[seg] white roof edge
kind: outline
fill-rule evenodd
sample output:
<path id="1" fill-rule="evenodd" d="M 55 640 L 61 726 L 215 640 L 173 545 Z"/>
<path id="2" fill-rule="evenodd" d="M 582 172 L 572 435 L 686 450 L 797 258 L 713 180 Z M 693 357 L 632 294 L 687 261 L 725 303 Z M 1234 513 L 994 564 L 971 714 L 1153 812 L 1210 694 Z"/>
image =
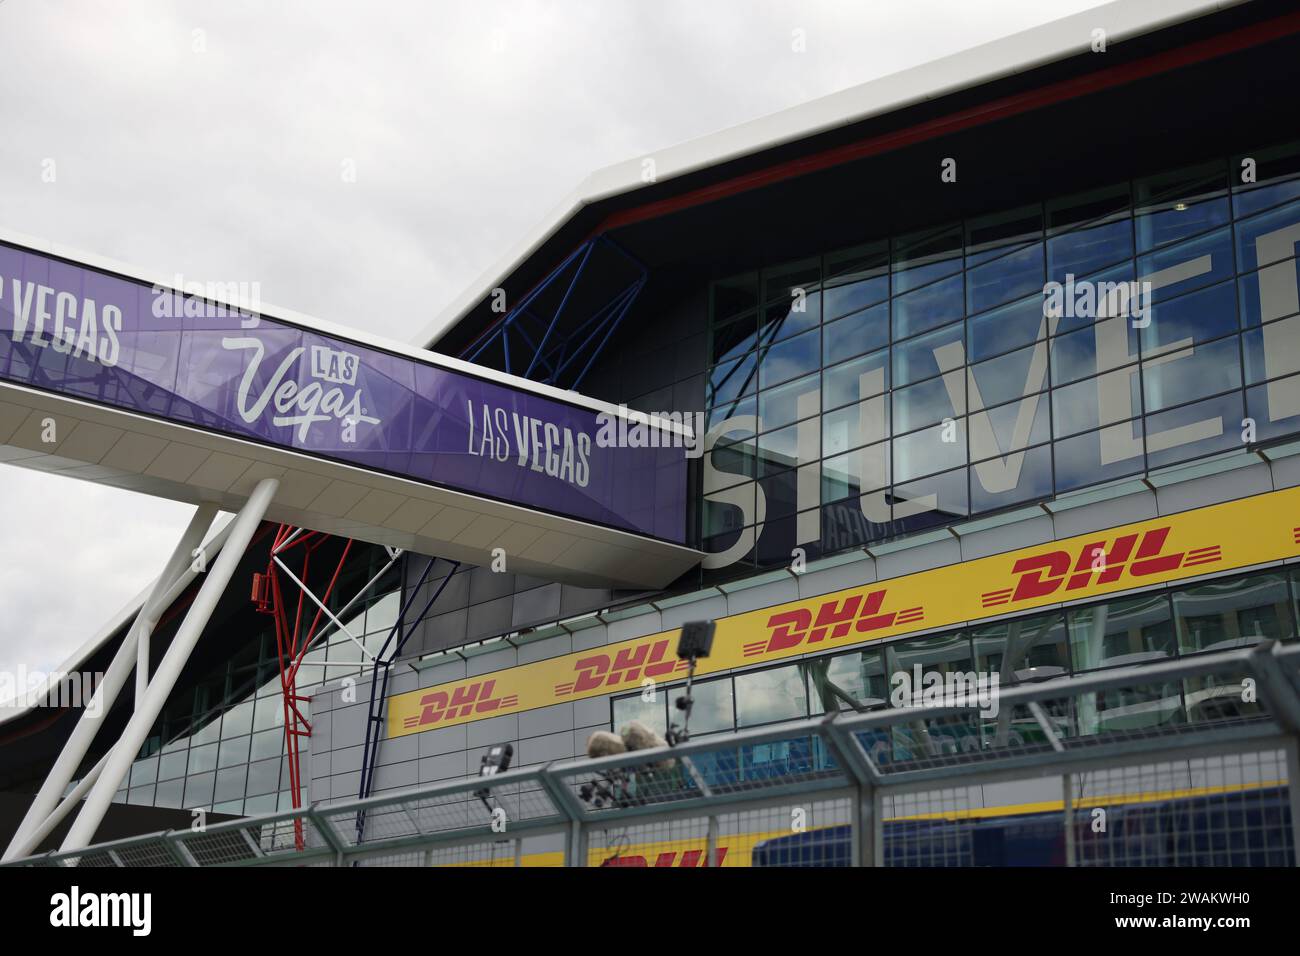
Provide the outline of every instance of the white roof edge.
<path id="1" fill-rule="evenodd" d="M 642 160 L 653 157 L 656 183 L 670 179 L 979 85 L 1089 51 L 1094 28 L 1105 30 L 1108 45 L 1249 2 L 1245 0 L 1115 0 L 1109 3 L 788 108 L 730 128 L 591 172 L 567 198 L 456 298 L 417 335 L 416 343 L 431 346 L 587 205 L 643 187 Z"/>
<path id="2" fill-rule="evenodd" d="M 130 622 L 141 608 L 158 580 L 156 576 L 150 583 L 113 615 L 94 636 L 66 658 L 64 662 L 50 674 L 37 690 L 24 690 L 24 695 L 30 699 L 37 698 L 49 689 L 62 676 L 81 669 L 84 662 L 102 647 L 124 625 Z M 219 514 L 214 521 L 215 531 L 206 539 L 204 547 L 209 556 L 215 556 L 224 544 L 234 515 Z M 0 726 L 35 709 L 33 705 L 13 706 L 0 704 Z"/>

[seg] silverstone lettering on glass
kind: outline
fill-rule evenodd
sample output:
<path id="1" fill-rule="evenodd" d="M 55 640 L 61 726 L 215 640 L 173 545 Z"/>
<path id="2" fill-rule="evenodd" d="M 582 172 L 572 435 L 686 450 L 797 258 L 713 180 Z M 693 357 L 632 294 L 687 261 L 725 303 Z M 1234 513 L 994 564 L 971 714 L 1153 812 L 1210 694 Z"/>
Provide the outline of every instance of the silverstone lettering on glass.
<path id="1" fill-rule="evenodd" d="M 971 318 L 957 282 L 946 315 L 915 329 L 912 311 L 899 318 L 899 299 L 914 296 L 907 270 L 929 268 L 924 289 L 937 289 L 962 267 L 960 248 L 940 263 L 903 269 L 880 254 L 871 267 L 837 286 L 829 264 L 823 282 L 810 281 L 806 301 L 848 302 L 875 325 L 895 332 L 884 349 L 880 338 L 857 334 L 859 357 L 838 329 L 853 319 L 829 310 L 819 332 L 799 329 L 800 336 L 826 335 L 827 364 L 820 377 L 800 368 L 794 415 L 767 422 L 763 365 L 775 354 L 763 315 L 773 313 L 765 278 L 752 279 L 758 322 L 716 315 L 714 356 L 702 478 L 704 568 L 719 570 L 744 562 L 761 566 L 789 563 L 793 548 L 830 553 L 1171 464 L 1242 447 L 1243 442 L 1300 433 L 1300 298 L 1296 253 L 1300 235 L 1300 203 L 1288 199 L 1269 211 L 1237 219 L 1235 255 L 1230 231 L 1218 228 L 1147 250 L 1130 242 L 1128 221 L 1114 231 L 1114 251 L 1097 251 L 1097 239 L 1112 226 L 1077 226 L 1084 239 L 1049 230 L 1018 236 L 1003 250 L 965 251 L 967 276 L 997 267 L 1001 255 L 1012 278 L 1003 302 L 981 285 L 987 311 Z M 1048 295 L 1054 274 L 1073 289 L 1074 277 L 1037 251 L 1057 241 L 1062 249 L 1087 248 L 1089 288 L 1104 289 L 1083 321 Z M 777 427 L 788 437 L 779 457 L 765 452 Z M 734 298 L 741 278 L 720 282 Z"/>
<path id="2" fill-rule="evenodd" d="M 0 244 L 0 378 L 18 384 L 315 455 L 672 542 L 685 542 L 687 457 L 681 447 L 600 447 L 597 412 L 297 327 L 267 317 L 187 297 L 177 306 L 178 293 L 14 247 Z"/>

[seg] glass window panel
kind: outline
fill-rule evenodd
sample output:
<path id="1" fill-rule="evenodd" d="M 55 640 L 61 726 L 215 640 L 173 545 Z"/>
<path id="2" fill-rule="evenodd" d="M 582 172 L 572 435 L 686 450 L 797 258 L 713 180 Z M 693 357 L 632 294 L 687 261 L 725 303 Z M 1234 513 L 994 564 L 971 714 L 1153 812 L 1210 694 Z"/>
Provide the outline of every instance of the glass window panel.
<path id="1" fill-rule="evenodd" d="M 254 734 L 252 738 L 252 751 L 250 759 L 255 760 L 278 756 L 284 749 L 284 730 L 276 729 Z"/>
<path id="2" fill-rule="evenodd" d="M 1044 284 L 1044 260 L 1043 245 L 1035 243 L 1031 246 L 1002 256 L 969 270 L 966 286 L 968 311 L 977 312 L 1007 302 L 1036 291 L 1041 292 Z"/>
<path id="3" fill-rule="evenodd" d="M 959 468 L 942 474 L 931 475 L 908 483 L 896 483 L 893 489 L 894 513 L 894 533 L 909 534 L 930 527 L 945 526 L 969 517 L 967 468 Z M 917 503 L 921 503 L 930 509 L 917 513 Z"/>
<path id="4" fill-rule="evenodd" d="M 1149 322 L 1141 331 L 1142 346 L 1147 350 L 1188 339 L 1198 342 L 1219 338 L 1238 330 L 1235 288 L 1230 281 L 1152 306 L 1150 311 Z"/>
<path id="5" fill-rule="evenodd" d="M 218 770 L 216 776 L 216 784 L 213 799 L 218 804 L 224 801 L 242 800 L 245 790 L 247 771 L 247 764 L 234 767 Z"/>
<path id="6" fill-rule="evenodd" d="M 896 434 L 908 432 L 940 422 L 944 419 L 958 417 L 965 412 L 965 375 L 958 375 L 935 378 L 919 384 L 896 390 L 891 394 L 893 414 L 893 430 Z M 953 397 L 948 390 L 951 385 L 958 393 Z M 956 382 L 949 382 L 948 378 L 957 378 Z"/>
<path id="7" fill-rule="evenodd" d="M 1296 407 L 1296 396 L 1300 396 L 1300 375 L 1277 380 L 1272 386 L 1262 385 L 1246 390 L 1247 414 L 1255 423 L 1255 441 L 1262 442 L 1300 431 L 1300 415 L 1280 415 L 1275 420 L 1270 400 L 1270 388 L 1276 391 L 1289 409 Z"/>
<path id="8" fill-rule="evenodd" d="M 898 340 L 921 333 L 962 317 L 964 313 L 964 276 L 960 273 L 892 299 L 894 339 Z"/>
<path id="9" fill-rule="evenodd" d="M 858 498 L 854 498 L 829 504 L 822 507 L 822 539 L 823 551 L 828 554 L 851 548 L 859 547 L 887 536 L 889 529 L 888 523 L 879 523 L 868 521 L 862 512 Z"/>
<path id="10" fill-rule="evenodd" d="M 1257 216 L 1238 221 L 1236 227 L 1238 272 L 1249 272 L 1269 263 L 1291 258 L 1295 255 L 1295 240 L 1285 241 L 1281 238 L 1269 240 L 1265 248 L 1260 248 L 1260 240 L 1300 222 L 1300 202 L 1292 202 Z"/>
<path id="11" fill-rule="evenodd" d="M 1231 228 L 1226 227 L 1189 241 L 1167 247 L 1137 258 L 1137 273 L 1140 281 L 1149 281 L 1154 274 L 1164 270 L 1195 266 L 1195 273 L 1179 280 L 1154 289 L 1151 294 L 1151 302 L 1159 302 L 1198 288 L 1216 283 L 1233 275 L 1234 265 L 1231 241 Z M 1206 260 L 1198 264 L 1196 260 Z"/>
<path id="12" fill-rule="evenodd" d="M 962 266 L 962 231 L 959 223 L 929 228 L 898 237 L 894 243 L 892 261 L 894 294 L 898 295 L 959 271 Z"/>
<path id="13" fill-rule="evenodd" d="M 183 796 L 185 783 L 184 779 L 175 779 L 162 782 L 157 785 L 154 802 L 154 806 L 176 809 L 183 808 Z"/>
<path id="14" fill-rule="evenodd" d="M 792 514 L 801 508 L 814 506 L 820 502 L 814 500 L 799 502 L 797 471 L 791 468 L 776 470 L 762 476 L 761 485 L 767 504 L 767 521 L 762 534 L 766 536 L 773 519 Z M 820 468 L 815 463 L 812 468 Z"/>
<path id="15" fill-rule="evenodd" d="M 742 727 L 808 716 L 808 701 L 802 673 L 798 665 L 735 675 L 734 679 L 737 726 Z"/>
<path id="16" fill-rule="evenodd" d="M 981 404 L 985 407 L 999 405 L 1042 390 L 1048 387 L 1047 362 L 1047 352 L 1043 345 L 1034 345 L 973 366 L 969 370 L 978 389 Z M 973 394 L 970 405 L 976 405 Z"/>
<path id="17" fill-rule="evenodd" d="M 893 351 L 894 380 L 893 387 L 897 388 L 938 375 L 941 371 L 936 353 L 940 349 L 950 349 L 955 344 L 959 346 L 963 339 L 963 325 L 959 322 L 943 329 L 894 346 Z"/>
<path id="18" fill-rule="evenodd" d="M 130 786 L 134 787 L 155 783 L 158 776 L 158 757 L 155 756 L 136 761 L 132 764 L 130 774 Z"/>
<path id="19" fill-rule="evenodd" d="M 971 633 L 979 670 L 999 674 L 1000 684 L 1004 686 L 1019 682 L 1069 675 L 1070 661 L 1064 617 L 1059 611 L 1049 614 L 1003 621 L 973 629 Z"/>
<path id="20" fill-rule="evenodd" d="M 968 269 L 990 259 L 999 257 L 1011 249 L 1041 240 L 1043 232 L 1043 211 L 1040 204 L 1035 203 L 1005 212 L 1000 212 L 967 220 L 966 227 L 966 264 Z"/>
<path id="21" fill-rule="evenodd" d="M 1177 591 L 1172 595 L 1180 649 L 1185 653 L 1228 649 L 1255 644 L 1264 639 L 1288 639 L 1294 636 L 1290 594 L 1286 576 L 1282 574 L 1264 574 L 1237 578 L 1219 579 Z"/>
<path id="22" fill-rule="evenodd" d="M 199 745 L 217 741 L 220 736 L 220 728 L 221 720 L 219 711 L 203 716 L 198 722 L 200 728 L 191 735 L 191 745 Z"/>
<path id="23" fill-rule="evenodd" d="M 147 806 L 154 806 L 155 786 L 149 785 L 144 787 L 132 788 L 129 792 L 127 802 L 134 805 Z"/>
<path id="24" fill-rule="evenodd" d="M 238 763 L 246 763 L 248 759 L 250 738 L 248 736 L 221 741 L 218 759 L 218 767 L 228 767 Z"/>
<path id="25" fill-rule="evenodd" d="M 1163 210 L 1137 216 L 1135 222 L 1139 252 L 1144 252 L 1165 244 L 1187 238 L 1223 225 L 1230 220 L 1229 201 L 1226 196 L 1193 204 L 1182 202 L 1173 203 Z"/>
<path id="26" fill-rule="evenodd" d="M 1143 470 L 1143 458 L 1141 453 L 1142 423 L 1141 418 L 1130 422 L 1108 427 L 1124 438 L 1124 448 L 1130 447 L 1127 438 L 1136 438 L 1138 453 L 1127 457 L 1103 462 L 1101 455 L 1101 436 L 1109 430 L 1103 429 L 1055 442 L 1053 448 L 1054 476 L 1057 494 L 1074 489 L 1137 473 Z"/>
<path id="27" fill-rule="evenodd" d="M 706 401 L 713 407 L 722 406 L 756 390 L 757 386 L 757 355 L 749 355 L 742 359 L 717 366 L 710 371 L 707 386 Z"/>
<path id="28" fill-rule="evenodd" d="M 889 334 L 889 303 L 885 302 L 873 307 L 861 310 L 826 326 L 823 336 L 823 362 L 828 365 L 880 348 L 888 344 Z"/>
<path id="29" fill-rule="evenodd" d="M 1242 386 L 1238 338 L 1234 336 L 1211 343 L 1198 344 L 1191 349 L 1191 354 L 1161 363 L 1144 360 L 1142 374 L 1145 408 L 1148 413 Z"/>
<path id="30" fill-rule="evenodd" d="M 860 405 L 852 404 L 828 413 L 822 418 L 822 454 L 829 457 L 852 449 L 861 444 L 860 419 Z"/>
<path id="31" fill-rule="evenodd" d="M 716 426 L 729 419 L 744 416 L 757 416 L 757 396 L 752 394 L 746 397 L 734 400 L 724 405 L 710 408 L 706 414 L 706 430 L 711 430 Z"/>
<path id="32" fill-rule="evenodd" d="M 613 718 L 612 729 L 614 733 L 619 733 L 634 720 L 662 735 L 667 731 L 667 699 L 670 694 L 663 692 L 656 692 L 654 701 L 645 701 L 639 694 L 613 700 Z"/>
<path id="33" fill-rule="evenodd" d="M 1126 216 L 1131 205 L 1130 184 L 1124 182 L 1049 200 L 1046 204 L 1047 227 L 1050 234 L 1058 233 L 1080 225 L 1098 222 L 1109 217 Z"/>
<path id="34" fill-rule="evenodd" d="M 1128 732 L 1181 723 L 1185 721 L 1180 683 L 1175 681 L 1156 684 L 1125 686 L 1087 695 L 1080 701 L 1078 719 L 1080 734 Z"/>
<path id="35" fill-rule="evenodd" d="M 1049 498 L 1053 491 L 1051 446 L 1044 444 L 1024 451 L 1008 454 L 1005 459 L 1006 464 L 987 462 L 971 466 L 969 482 L 972 514 L 1005 508 L 1015 504 Z M 1019 462 L 1019 470 L 1015 471 L 1012 466 Z"/>
<path id="36" fill-rule="evenodd" d="M 787 299 L 779 299 L 767 305 L 764 311 L 764 326 L 761 336 L 762 342 L 772 342 L 791 337 L 819 325 L 821 321 L 821 294 L 814 290 L 804 290 L 802 297 L 794 297 Z"/>
<path id="37" fill-rule="evenodd" d="M 800 463 L 798 455 L 799 445 L 799 432 L 801 428 L 808 428 L 810 425 L 796 425 L 763 434 L 759 440 L 759 459 L 760 475 L 768 475 L 794 467 Z M 816 429 L 816 423 L 812 423 L 811 428 Z"/>
<path id="38" fill-rule="evenodd" d="M 1124 219 L 1061 234 L 1047 240 L 1047 257 L 1048 279 L 1064 283 L 1068 275 L 1073 275 L 1076 279 L 1133 256 L 1132 224 L 1129 220 Z"/>
<path id="39" fill-rule="evenodd" d="M 736 316 L 744 312 L 755 309 L 758 304 L 758 274 L 753 272 L 715 282 L 712 287 L 712 318 L 717 322 Z"/>
<path id="40" fill-rule="evenodd" d="M 1173 656 L 1175 652 L 1174 628 L 1168 597 L 1165 593 L 1151 593 L 1067 611 L 1074 668 L 1080 671 L 1103 667 L 1143 663 Z"/>
<path id="41" fill-rule="evenodd" d="M 846 695 L 861 707 L 881 706 L 889 700 L 890 684 L 884 668 L 883 654 L 881 650 L 869 650 L 813 659 L 805 665 L 813 695 L 813 706 L 823 712 L 851 709 L 851 705 L 840 695 Z"/>
<path id="42" fill-rule="evenodd" d="M 744 510 L 734 503 L 738 498 L 747 500 L 749 513 L 754 514 L 755 485 L 744 488 L 733 487 L 727 491 L 725 500 L 715 500 L 709 496 L 704 497 L 701 512 L 701 528 L 704 535 L 711 538 L 718 535 L 731 535 L 734 540 L 734 532 L 743 526 Z"/>
<path id="43" fill-rule="evenodd" d="M 253 701 L 249 700 L 240 703 L 226 711 L 223 717 L 222 726 L 222 738 L 228 738 L 235 737 L 249 733 L 252 729 Z"/>
<path id="44" fill-rule="evenodd" d="M 967 347 L 968 361 L 977 362 L 1038 340 L 1046 335 L 1043 313 L 1044 298 L 1040 292 L 1027 298 L 972 318 L 967 321 Z"/>
<path id="45" fill-rule="evenodd" d="M 803 289 L 807 294 L 818 289 L 821 279 L 821 266 L 819 258 L 808 258 L 768 269 L 763 273 L 763 300 L 768 304 L 777 299 L 791 301 L 795 289 Z"/>
<path id="46" fill-rule="evenodd" d="M 1145 422 L 1147 437 L 1147 462 L 1150 469 L 1192 458 L 1241 447 L 1241 420 L 1243 416 L 1243 397 L 1241 391 L 1228 394 L 1193 404 L 1147 416 Z M 1206 434 L 1204 438 L 1193 438 L 1199 434 Z"/>
<path id="47" fill-rule="evenodd" d="M 1092 327 L 1056 337 L 1050 346 L 1052 384 L 1061 384 L 1087 377 L 1136 361 L 1139 353 L 1138 330 L 1133 327 L 1130 319 L 1121 316 L 1104 320 Z M 1122 349 L 1114 347 L 1116 342 L 1124 342 Z M 1103 351 L 1099 360 L 1099 348 Z"/>
<path id="48" fill-rule="evenodd" d="M 972 663 L 970 641 L 964 632 L 927 636 L 889 643 L 883 647 L 884 667 L 892 689 L 896 675 L 903 673 L 913 682 L 918 666 L 922 677 L 933 672 L 942 675 L 953 672 L 970 670 Z"/>
<path id="49" fill-rule="evenodd" d="M 689 731 L 692 737 L 705 734 L 734 729 L 734 705 L 731 677 L 694 684 L 692 688 L 693 705 L 689 720 Z M 669 698 L 668 706 L 674 722 L 680 725 L 683 721 L 683 714 L 676 706 L 676 702 L 684 693 L 684 686 L 674 688 L 666 694 Z"/>
<path id="50" fill-rule="evenodd" d="M 185 780 L 185 787 L 184 806 L 188 809 L 192 809 L 211 806 L 213 795 L 215 779 L 215 773 L 209 772 L 196 775 L 192 772 Z"/>
<path id="51" fill-rule="evenodd" d="M 246 791 L 249 796 L 266 794 L 277 790 L 280 776 L 280 759 L 273 759 L 256 762 L 249 765 Z"/>
<path id="52" fill-rule="evenodd" d="M 184 776 L 186 772 L 186 766 L 188 755 L 188 750 L 180 750 L 169 753 L 165 753 L 160 757 L 159 772 L 159 779 L 166 780 Z"/>
<path id="53" fill-rule="evenodd" d="M 885 349 L 827 369 L 823 372 L 822 397 L 824 408 L 831 409 L 881 393 L 890 387 L 889 350 Z M 861 378 L 868 375 L 869 391 L 863 391 Z"/>
<path id="54" fill-rule="evenodd" d="M 828 322 L 852 314 L 856 314 L 877 303 L 882 303 L 889 295 L 889 281 L 887 275 L 880 275 L 873 278 L 866 278 L 824 289 L 822 293 L 823 320 Z"/>
<path id="55" fill-rule="evenodd" d="M 1141 413 L 1140 377 L 1136 365 L 1110 372 L 1097 377 L 1054 389 L 1052 393 L 1054 437 L 1062 437 L 1124 421 Z M 1109 403 L 1104 416 L 1099 403 L 1103 395 L 1114 396 L 1128 392 L 1129 402 Z"/>
<path id="56" fill-rule="evenodd" d="M 802 379 L 759 393 L 758 408 L 764 431 L 777 429 L 806 417 L 818 414 L 820 407 L 819 375 L 815 373 Z"/>
<path id="57" fill-rule="evenodd" d="M 1291 259 L 1239 277 L 1237 284 L 1242 325 L 1249 327 L 1295 315 L 1297 298 L 1295 289 L 1300 288 L 1300 260 Z M 1265 304 L 1262 298 L 1264 291 L 1260 286 L 1269 283 L 1274 291 L 1268 301 L 1268 313 L 1264 314 Z"/>
<path id="58" fill-rule="evenodd" d="M 735 359 L 745 353 L 754 349 L 758 343 L 757 314 L 750 314 L 714 328 L 712 334 L 711 361 L 717 363 Z"/>
<path id="59" fill-rule="evenodd" d="M 283 725 L 284 715 L 284 706 L 281 698 L 277 696 L 257 699 L 253 726 L 253 730 L 264 730 Z"/>
<path id="60" fill-rule="evenodd" d="M 889 267 L 889 243 L 887 239 L 880 239 L 869 243 L 830 253 L 824 257 L 824 276 L 828 284 L 832 282 L 838 283 L 867 281 L 878 278 L 887 278 Z"/>
<path id="61" fill-rule="evenodd" d="M 893 439 L 894 482 L 902 482 L 953 468 L 965 464 L 967 451 L 964 419 L 954 419 L 951 423 L 934 426 Z"/>
<path id="62" fill-rule="evenodd" d="M 194 747 L 189 752 L 189 762 L 187 773 L 191 776 L 199 772 L 214 770 L 217 764 L 217 743 Z"/>
<path id="63" fill-rule="evenodd" d="M 759 369 L 760 387 L 764 388 L 787 381 L 815 370 L 820 366 L 821 334 L 818 329 L 775 344 L 763 350 Z"/>
<path id="64" fill-rule="evenodd" d="M 852 452 L 823 460 L 821 467 L 822 501 L 833 501 L 859 494 L 863 491 L 870 491 L 887 484 L 888 464 L 890 449 L 888 441 L 869 447 L 865 452 Z M 873 481 L 867 488 L 860 485 L 860 454 L 870 455 L 873 460 L 883 458 L 885 467 L 871 473 L 882 475 L 882 480 Z"/>

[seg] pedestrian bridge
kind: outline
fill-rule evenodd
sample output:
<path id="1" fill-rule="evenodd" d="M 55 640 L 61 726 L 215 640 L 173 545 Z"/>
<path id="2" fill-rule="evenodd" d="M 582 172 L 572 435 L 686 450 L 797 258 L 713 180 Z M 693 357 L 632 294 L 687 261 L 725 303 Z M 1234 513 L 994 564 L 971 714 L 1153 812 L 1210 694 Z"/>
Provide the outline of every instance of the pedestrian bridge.
<path id="1" fill-rule="evenodd" d="M 646 447 L 618 447 L 604 441 L 627 411 L 589 398 L 280 310 L 274 315 L 240 302 L 153 280 L 133 270 L 44 243 L 0 237 L 0 461 L 171 499 L 239 511 L 260 481 L 278 480 L 267 519 L 481 566 L 503 556 L 510 571 L 588 586 L 662 588 L 701 560 L 701 554 L 686 545 L 687 431 L 656 418 Z"/>

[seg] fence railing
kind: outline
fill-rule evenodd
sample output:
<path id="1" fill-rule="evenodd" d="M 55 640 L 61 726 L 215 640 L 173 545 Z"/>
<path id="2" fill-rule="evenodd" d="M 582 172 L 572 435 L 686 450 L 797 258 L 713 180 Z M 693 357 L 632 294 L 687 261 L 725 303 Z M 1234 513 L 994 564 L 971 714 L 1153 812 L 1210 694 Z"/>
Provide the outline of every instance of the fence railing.
<path id="1" fill-rule="evenodd" d="M 691 740 L 676 747 L 560 762 L 373 797 L 101 844 L 72 853 L 50 853 L 13 862 L 13 866 L 434 865 L 678 865 L 977 865 L 1021 862 L 1068 865 L 1296 865 L 1300 816 L 1300 740 L 1300 646 L 1265 642 L 1254 647 L 999 689 L 991 701 L 950 700 L 938 705 L 839 714 Z"/>

